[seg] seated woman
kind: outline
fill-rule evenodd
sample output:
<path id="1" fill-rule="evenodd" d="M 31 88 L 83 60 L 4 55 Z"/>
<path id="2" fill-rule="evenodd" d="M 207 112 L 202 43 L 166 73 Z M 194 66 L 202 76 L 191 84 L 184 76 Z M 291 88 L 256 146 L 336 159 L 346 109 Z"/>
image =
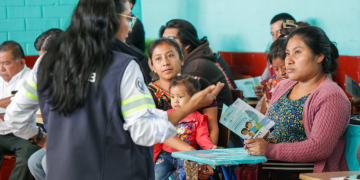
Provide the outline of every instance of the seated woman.
<path id="1" fill-rule="evenodd" d="M 267 113 L 267 117 L 275 121 L 274 129 L 266 139 L 261 138 L 245 140 L 245 149 L 248 149 L 248 153 L 254 155 L 264 155 L 269 159 L 292 162 L 314 162 L 314 172 L 320 172 L 341 171 L 348 170 L 344 154 L 345 138 L 344 132 L 345 132 L 349 123 L 350 113 L 350 103 L 346 95 L 340 87 L 326 77 L 326 73 L 333 73 L 337 68 L 337 59 L 339 56 L 337 48 L 329 39 L 323 30 L 317 27 L 311 26 L 296 28 L 286 39 L 286 55 L 285 62 L 289 80 L 285 80 L 279 83 L 275 89 L 270 103 L 270 107 Z"/>
<path id="2" fill-rule="evenodd" d="M 159 78 L 156 82 L 149 83 L 148 87 L 154 99 L 157 108 L 160 109 L 167 110 L 171 109 L 171 97 L 169 91 L 170 84 L 173 79 L 181 72 L 181 67 L 183 64 L 182 54 L 179 46 L 174 40 L 165 38 L 161 38 L 154 41 L 149 45 L 149 49 L 150 65 L 154 72 L 158 74 Z M 208 129 L 210 136 L 210 140 L 213 144 L 217 145 L 218 136 L 217 113 L 217 104 L 215 100 L 213 103 L 208 106 L 204 108 L 199 110 L 200 113 L 208 115 Z M 177 138 L 178 137 L 174 137 L 164 142 L 165 145 L 170 147 L 178 151 L 184 151 L 195 150 L 193 147 Z M 156 162 L 157 157 L 159 154 L 163 144 L 156 144 L 154 147 L 154 162 Z M 210 85 L 205 79 L 198 77 L 194 77 L 199 81 L 201 90 Z M 198 177 L 202 177 L 212 175 L 213 171 L 209 165 L 208 168 L 209 172 L 200 172 Z"/>
<path id="3" fill-rule="evenodd" d="M 262 88 L 263 97 L 260 100 L 255 109 L 259 111 L 263 114 L 265 114 L 269 106 L 269 103 L 271 99 L 274 88 L 279 82 L 283 80 L 288 79 L 288 77 L 285 66 L 285 54 L 284 47 L 285 39 L 283 38 L 279 38 L 273 42 L 269 50 L 267 58 L 268 62 L 274 69 L 276 75 L 272 76 L 269 78 L 264 80 L 260 83 Z"/>
<path id="4" fill-rule="evenodd" d="M 216 145 L 212 144 L 210 140 L 209 135 L 207 124 L 207 115 L 203 115 L 196 111 L 186 117 L 176 126 L 177 132 L 177 138 L 178 138 L 195 148 L 199 145 L 205 150 L 208 149 L 216 149 Z M 190 76 L 186 75 L 179 75 L 173 79 L 170 85 L 171 105 L 172 109 L 168 110 L 167 113 L 169 114 L 178 109 L 187 103 L 190 98 L 197 92 L 199 91 L 200 87 L 198 80 Z M 177 150 L 171 148 L 165 145 L 163 145 L 160 153 L 157 159 L 155 166 L 155 179 L 160 180 L 166 179 L 168 177 L 176 170 L 177 174 L 181 180 L 186 180 L 186 175 L 184 167 L 184 159 L 176 159 L 171 156 L 171 152 L 177 152 Z"/>

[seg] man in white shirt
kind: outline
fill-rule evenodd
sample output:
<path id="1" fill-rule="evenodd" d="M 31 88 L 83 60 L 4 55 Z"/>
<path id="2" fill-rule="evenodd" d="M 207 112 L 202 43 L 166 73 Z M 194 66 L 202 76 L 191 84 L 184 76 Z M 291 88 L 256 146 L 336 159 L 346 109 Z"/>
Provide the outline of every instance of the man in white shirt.
<path id="1" fill-rule="evenodd" d="M 0 45 L 0 111 L 1 115 L 0 124 L 0 167 L 3 160 L 4 155 L 12 154 L 16 154 L 16 160 L 15 167 L 12 172 L 9 180 L 22 180 L 20 179 L 29 180 L 34 179 L 29 170 L 27 164 L 28 159 L 31 155 L 33 153 L 39 149 L 39 147 L 32 144 L 28 141 L 18 137 L 14 136 L 11 129 L 6 124 L 3 117 L 7 107 L 10 103 L 14 95 L 21 87 L 25 81 L 27 76 L 31 70 L 25 65 L 25 56 L 23 51 L 20 45 L 13 41 L 6 41 Z"/>

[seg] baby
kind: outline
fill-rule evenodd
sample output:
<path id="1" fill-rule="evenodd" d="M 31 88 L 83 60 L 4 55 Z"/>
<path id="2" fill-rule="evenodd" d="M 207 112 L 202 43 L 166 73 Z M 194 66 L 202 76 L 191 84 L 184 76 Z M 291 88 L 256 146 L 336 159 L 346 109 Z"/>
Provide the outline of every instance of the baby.
<path id="1" fill-rule="evenodd" d="M 216 149 L 215 145 L 211 143 L 209 136 L 208 128 L 207 123 L 208 118 L 207 115 L 203 115 L 196 111 L 185 118 L 176 126 L 177 132 L 177 136 L 182 140 L 190 145 L 196 149 L 198 144 L 203 149 Z M 198 80 L 193 77 L 185 75 L 179 75 L 173 79 L 170 85 L 171 107 L 174 108 L 167 111 L 168 114 L 174 111 L 183 106 L 188 102 L 192 95 L 199 91 L 200 86 Z M 171 156 L 171 152 L 177 152 L 176 150 L 169 147 L 164 144 L 162 147 L 162 150 L 157 159 L 155 165 L 155 179 L 158 180 L 166 179 L 168 177 L 176 170 L 177 174 L 178 174 L 180 179 L 186 179 L 186 176 L 184 168 L 184 160 L 180 159 L 176 159 Z"/>

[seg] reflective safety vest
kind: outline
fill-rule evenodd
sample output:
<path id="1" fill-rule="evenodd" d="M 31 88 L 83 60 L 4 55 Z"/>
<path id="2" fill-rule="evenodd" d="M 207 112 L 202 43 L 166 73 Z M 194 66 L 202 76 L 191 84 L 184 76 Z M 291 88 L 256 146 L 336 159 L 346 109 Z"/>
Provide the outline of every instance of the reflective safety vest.
<path id="1" fill-rule="evenodd" d="M 129 62 L 134 59 L 139 63 L 137 59 L 124 53 L 114 52 L 114 59 L 108 69 L 101 81 L 98 88 L 95 87 L 95 83 L 91 83 L 88 95 L 84 101 L 84 106 L 75 110 L 67 116 L 60 115 L 56 110 L 51 111 L 52 108 L 46 95 L 49 91 L 45 91 L 38 96 L 40 106 L 45 125 L 48 132 L 47 147 L 47 167 L 48 169 L 46 177 L 49 180 L 117 180 L 121 179 L 132 180 L 137 180 L 154 179 L 154 169 L 152 159 L 152 147 L 146 147 L 135 145 L 128 131 L 125 131 L 123 125 L 124 121 L 122 113 L 130 113 L 138 108 L 133 102 L 140 100 L 153 100 L 149 97 L 141 98 L 137 97 L 121 102 L 120 95 L 122 90 L 120 87 L 123 74 Z M 29 86 L 24 88 L 28 93 L 33 95 L 30 88 L 36 89 L 35 84 L 28 83 Z M 129 109 L 125 112 L 121 112 L 121 106 L 125 106 Z"/>

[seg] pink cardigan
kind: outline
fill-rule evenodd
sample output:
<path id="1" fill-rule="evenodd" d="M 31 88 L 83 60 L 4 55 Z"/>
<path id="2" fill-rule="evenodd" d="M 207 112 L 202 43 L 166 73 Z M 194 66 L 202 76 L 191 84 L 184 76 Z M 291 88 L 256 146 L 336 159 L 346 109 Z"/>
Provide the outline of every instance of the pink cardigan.
<path id="1" fill-rule="evenodd" d="M 347 171 L 348 169 L 344 153 L 345 141 L 345 136 L 344 134 L 348 126 L 350 119 L 350 111 L 351 105 L 347 97 L 341 88 L 329 79 L 327 77 L 311 94 L 306 101 L 303 110 L 303 121 L 307 138 L 305 141 L 293 143 L 281 143 L 277 144 L 271 143 L 267 143 L 265 155 L 268 159 L 274 159 L 282 161 L 295 162 L 315 162 L 314 169 L 314 173 L 337 171 Z M 275 102 L 292 87 L 297 83 L 297 81 L 285 80 L 277 85 L 274 93 L 269 105 L 270 106 Z"/>

